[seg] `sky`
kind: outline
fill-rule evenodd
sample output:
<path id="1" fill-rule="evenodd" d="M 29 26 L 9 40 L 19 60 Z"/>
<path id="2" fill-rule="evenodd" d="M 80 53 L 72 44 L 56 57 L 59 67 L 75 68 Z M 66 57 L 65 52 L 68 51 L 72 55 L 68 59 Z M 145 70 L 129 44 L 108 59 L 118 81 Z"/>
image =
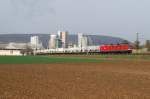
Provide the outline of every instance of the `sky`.
<path id="1" fill-rule="evenodd" d="M 16 33 L 54 33 L 58 31 L 59 30 L 66 30 L 70 32 L 68 33 L 74 34 L 80 32 L 80 33 L 89 34 L 93 34 L 113 36 L 124 38 L 128 40 L 133 41 L 136 39 L 136 32 L 139 32 L 140 40 L 144 40 L 149 39 L 150 41 L 150 10 L 149 12 L 150 6 L 150 0 L 0 0 L 0 32 L 1 34 Z"/>

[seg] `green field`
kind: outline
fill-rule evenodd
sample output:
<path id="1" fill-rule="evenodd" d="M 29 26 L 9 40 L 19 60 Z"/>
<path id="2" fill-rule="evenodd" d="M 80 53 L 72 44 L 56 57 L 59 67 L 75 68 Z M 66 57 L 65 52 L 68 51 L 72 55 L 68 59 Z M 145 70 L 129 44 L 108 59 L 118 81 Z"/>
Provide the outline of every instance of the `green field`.
<path id="1" fill-rule="evenodd" d="M 64 57 L 65 58 L 61 57 L 62 58 L 56 57 L 40 56 L 0 56 L 0 64 L 42 64 L 53 63 L 68 62 L 104 62 L 105 60 L 96 59 L 92 58 L 80 58 Z"/>
<path id="2" fill-rule="evenodd" d="M 92 56 L 59 56 L 61 57 L 57 56 L 0 56 L 0 64 L 44 64 L 53 63 L 57 63 L 64 62 L 62 63 L 69 62 L 107 62 L 111 60 L 112 59 L 114 61 L 119 59 L 119 60 L 121 59 L 122 61 L 126 59 L 129 60 L 137 60 L 135 59 L 142 60 L 150 60 L 150 56 L 148 55 L 98 55 L 94 56 L 90 55 Z"/>

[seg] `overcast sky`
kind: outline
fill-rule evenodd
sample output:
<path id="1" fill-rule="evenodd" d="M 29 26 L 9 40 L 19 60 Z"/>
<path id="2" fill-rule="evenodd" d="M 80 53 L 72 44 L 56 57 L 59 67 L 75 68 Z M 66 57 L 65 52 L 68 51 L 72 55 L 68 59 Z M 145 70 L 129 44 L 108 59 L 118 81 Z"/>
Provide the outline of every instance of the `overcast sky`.
<path id="1" fill-rule="evenodd" d="M 150 39 L 150 0 L 0 0 L 0 33 L 53 33 L 57 31 L 58 30 L 68 30 L 71 34 L 75 33 L 80 32 L 87 34 L 95 34 L 115 36 L 124 38 L 132 41 L 135 40 L 135 36 L 136 32 L 140 32 L 141 39 Z"/>

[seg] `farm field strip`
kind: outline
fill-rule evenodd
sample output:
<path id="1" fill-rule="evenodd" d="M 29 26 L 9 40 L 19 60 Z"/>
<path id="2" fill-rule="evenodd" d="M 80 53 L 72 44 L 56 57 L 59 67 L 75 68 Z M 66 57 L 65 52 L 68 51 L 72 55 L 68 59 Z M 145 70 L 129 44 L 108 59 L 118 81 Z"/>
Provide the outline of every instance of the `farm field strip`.
<path id="1" fill-rule="evenodd" d="M 42 56 L 0 56 L 0 64 L 41 64 L 56 63 L 71 62 L 76 62 L 74 63 L 79 62 L 105 62 L 108 60 L 98 59 L 92 58 L 88 58 L 72 57 L 58 57 L 52 56 L 54 57 Z"/>
<path id="2" fill-rule="evenodd" d="M 150 56 L 148 55 L 63 55 L 57 56 L 59 55 L 55 55 L 51 56 L 0 56 L 0 64 L 41 64 L 58 63 L 62 63 L 69 62 L 73 63 L 80 62 L 105 62 L 122 61 L 148 61 L 150 60 Z"/>

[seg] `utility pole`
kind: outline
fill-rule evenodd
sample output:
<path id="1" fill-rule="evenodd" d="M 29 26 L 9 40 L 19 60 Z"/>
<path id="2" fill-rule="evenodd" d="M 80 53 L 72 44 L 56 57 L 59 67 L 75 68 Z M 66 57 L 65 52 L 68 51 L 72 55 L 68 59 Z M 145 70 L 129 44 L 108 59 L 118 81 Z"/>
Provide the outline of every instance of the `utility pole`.
<path id="1" fill-rule="evenodd" d="M 82 46 L 83 38 L 81 38 L 81 54 L 82 52 Z"/>
<path id="2" fill-rule="evenodd" d="M 136 48 L 138 51 L 139 47 L 139 43 L 140 45 L 139 38 L 139 33 L 137 31 L 136 36 Z"/>

